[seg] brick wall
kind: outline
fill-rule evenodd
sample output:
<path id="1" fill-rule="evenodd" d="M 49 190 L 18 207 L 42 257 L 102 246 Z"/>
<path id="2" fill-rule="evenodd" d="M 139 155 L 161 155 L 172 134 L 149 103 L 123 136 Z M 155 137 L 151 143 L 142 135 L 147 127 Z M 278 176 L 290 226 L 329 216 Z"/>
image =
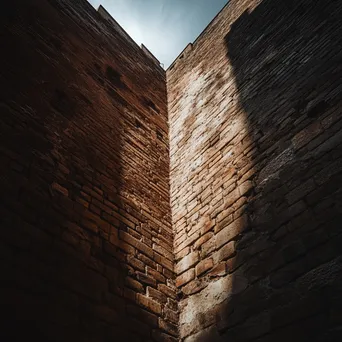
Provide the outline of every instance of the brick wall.
<path id="1" fill-rule="evenodd" d="M 179 325 L 181 337 L 185 342 L 248 341 L 340 341 L 342 334 L 341 283 L 342 165 L 342 86 L 342 46 L 341 3 L 337 1 L 232 0 L 193 44 L 188 46 L 167 72 L 168 101 L 170 126 L 171 191 L 172 222 L 175 235 L 174 242 L 176 283 L 181 293 Z"/>
<path id="2" fill-rule="evenodd" d="M 170 221 L 168 135 L 165 72 L 136 45 L 118 32 L 84 0 L 14 0 L 4 2 L 1 6 L 0 102 L 1 148 L 0 158 L 1 220 L 1 308 L 3 313 L 0 330 L 1 340 L 16 341 L 26 338 L 44 341 L 175 341 L 177 317 L 177 305 L 173 277 L 172 231 Z"/>
<path id="3" fill-rule="evenodd" d="M 167 71 L 168 114 L 164 71 L 131 40 L 98 13 L 84 0 L 16 0 L 2 4 L 0 71 L 1 144 L 0 153 L 1 266 L 3 276 L 0 301 L 5 318 L 1 322 L 0 337 L 8 342 L 30 337 L 40 341 L 177 341 L 179 336 L 184 342 L 253 341 L 340 341 L 342 334 L 341 261 L 342 102 L 342 30 L 340 22 L 342 7 L 337 1 L 231 0 L 195 42 L 187 47 Z M 171 218 L 169 198 L 169 169 L 171 181 Z M 169 155 L 168 119 L 170 123 L 170 166 Z"/>

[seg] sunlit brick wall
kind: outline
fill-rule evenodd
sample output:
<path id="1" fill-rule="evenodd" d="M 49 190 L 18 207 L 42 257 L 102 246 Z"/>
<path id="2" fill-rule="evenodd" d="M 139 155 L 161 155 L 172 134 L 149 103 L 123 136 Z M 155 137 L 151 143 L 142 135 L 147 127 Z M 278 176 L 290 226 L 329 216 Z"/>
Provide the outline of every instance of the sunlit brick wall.
<path id="1" fill-rule="evenodd" d="M 172 222 L 175 235 L 174 241 L 176 284 L 181 292 L 180 311 L 180 335 L 186 342 L 239 341 L 286 341 L 290 340 L 337 341 L 341 338 L 341 247 L 342 122 L 341 118 L 342 88 L 341 48 L 342 44 L 341 4 L 335 1 L 245 1 L 232 0 L 193 44 L 188 47 L 167 71 L 168 100 L 170 124 L 171 191 Z"/>

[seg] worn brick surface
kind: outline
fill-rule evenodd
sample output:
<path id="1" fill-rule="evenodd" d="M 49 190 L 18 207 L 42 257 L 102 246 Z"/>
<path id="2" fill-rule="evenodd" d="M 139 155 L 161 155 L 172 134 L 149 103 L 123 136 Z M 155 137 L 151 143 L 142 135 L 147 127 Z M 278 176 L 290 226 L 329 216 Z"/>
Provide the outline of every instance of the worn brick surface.
<path id="1" fill-rule="evenodd" d="M 169 163 L 165 71 L 151 59 L 123 32 L 111 22 L 107 22 L 84 0 L 15 0 L 4 3 L 0 16 L 1 68 L 0 128 L 1 134 L 0 166 L 1 212 L 1 263 L 2 273 L 1 307 L 5 318 L 1 320 L 0 339 L 8 341 L 31 339 L 42 341 L 174 341 L 175 330 L 165 328 L 163 334 L 155 332 L 161 318 L 164 328 L 175 323 L 176 313 L 169 308 L 168 300 L 174 300 L 172 236 L 169 202 Z"/>
<path id="2" fill-rule="evenodd" d="M 307 0 L 291 1 L 269 0 L 231 0 L 194 43 L 189 44 L 167 71 L 168 102 L 170 123 L 171 199 L 177 279 L 176 283 L 181 291 L 180 312 L 180 332 L 182 340 L 207 342 L 218 341 L 338 341 L 342 339 L 341 307 L 336 310 L 332 299 L 341 289 L 341 217 L 342 146 L 341 85 L 342 7 L 339 1 Z M 200 260 L 195 260 L 192 254 L 198 251 Z"/>

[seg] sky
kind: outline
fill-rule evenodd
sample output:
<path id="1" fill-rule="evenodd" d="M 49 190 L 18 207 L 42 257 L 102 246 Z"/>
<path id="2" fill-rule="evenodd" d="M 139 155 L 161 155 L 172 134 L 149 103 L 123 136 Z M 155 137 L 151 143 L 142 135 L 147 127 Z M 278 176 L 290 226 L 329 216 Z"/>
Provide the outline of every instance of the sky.
<path id="1" fill-rule="evenodd" d="M 101 4 L 138 44 L 143 43 L 156 57 L 167 68 L 187 45 L 189 43 L 194 41 L 203 30 L 228 1 L 226 0 L 88 0 L 96 9 Z"/>

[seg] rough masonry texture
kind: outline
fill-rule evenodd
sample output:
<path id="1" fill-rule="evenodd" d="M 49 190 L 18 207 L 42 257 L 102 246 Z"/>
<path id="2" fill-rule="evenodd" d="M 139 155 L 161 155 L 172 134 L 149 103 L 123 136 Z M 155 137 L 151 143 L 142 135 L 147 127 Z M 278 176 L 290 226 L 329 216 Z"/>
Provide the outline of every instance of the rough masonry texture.
<path id="1" fill-rule="evenodd" d="M 341 250 L 341 226 L 342 114 L 342 50 L 341 1 L 231 0 L 195 42 L 187 47 L 167 72 L 170 132 L 172 222 L 175 235 L 174 241 L 176 284 L 181 292 L 179 329 L 181 339 L 187 342 L 246 341 L 342 341 Z"/>
<path id="2" fill-rule="evenodd" d="M 1 221 L 0 243 L 2 276 L 0 301 L 2 312 L 0 340 L 19 341 L 29 338 L 40 341 L 239 342 L 342 341 L 342 260 L 341 256 L 342 196 L 342 2 L 335 0 L 231 0 L 193 44 L 189 44 L 166 73 L 146 47 L 137 45 L 102 6 L 97 12 L 84 0 L 13 0 L 2 3 L 0 31 L 1 91 L 0 199 Z"/>
<path id="3" fill-rule="evenodd" d="M 1 198 L 1 304 L 2 316 L 0 334 L 2 341 L 19 341 L 27 338 L 42 341 L 174 341 L 177 334 L 177 306 L 175 290 L 173 286 L 173 261 L 169 195 L 169 159 L 165 71 L 142 51 L 132 40 L 83 0 L 40 0 L 18 1 L 3 2 L 1 13 L 1 119 L 1 170 L 0 174 Z"/>

